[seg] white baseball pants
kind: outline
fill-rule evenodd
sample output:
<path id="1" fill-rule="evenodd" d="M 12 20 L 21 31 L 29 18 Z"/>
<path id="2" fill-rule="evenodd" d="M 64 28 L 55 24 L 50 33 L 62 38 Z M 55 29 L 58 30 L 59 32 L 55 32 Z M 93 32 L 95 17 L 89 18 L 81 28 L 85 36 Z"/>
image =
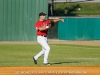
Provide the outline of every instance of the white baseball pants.
<path id="1" fill-rule="evenodd" d="M 34 57 L 36 61 L 37 59 L 38 61 L 38 58 L 44 54 L 44 62 L 42 63 L 45 63 L 43 64 L 48 63 L 48 57 L 50 50 L 50 48 L 48 44 L 47 37 L 41 36 L 37 36 L 37 40 L 40 45 L 42 46 L 42 50 Z"/>

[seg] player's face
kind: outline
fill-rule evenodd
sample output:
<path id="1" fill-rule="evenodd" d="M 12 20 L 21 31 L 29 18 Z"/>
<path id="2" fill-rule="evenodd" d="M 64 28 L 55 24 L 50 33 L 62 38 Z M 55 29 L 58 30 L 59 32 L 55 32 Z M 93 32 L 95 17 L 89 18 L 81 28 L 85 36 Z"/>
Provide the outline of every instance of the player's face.
<path id="1" fill-rule="evenodd" d="M 45 20 L 45 17 L 47 16 L 43 15 L 39 17 L 43 20 Z"/>

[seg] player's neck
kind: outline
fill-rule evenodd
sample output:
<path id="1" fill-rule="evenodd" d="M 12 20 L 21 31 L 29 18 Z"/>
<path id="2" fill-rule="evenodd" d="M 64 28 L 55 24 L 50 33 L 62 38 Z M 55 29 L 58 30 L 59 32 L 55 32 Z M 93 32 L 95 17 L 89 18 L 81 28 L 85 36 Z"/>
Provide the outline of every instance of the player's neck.
<path id="1" fill-rule="evenodd" d="M 44 19 L 40 19 L 39 21 L 44 21 Z"/>

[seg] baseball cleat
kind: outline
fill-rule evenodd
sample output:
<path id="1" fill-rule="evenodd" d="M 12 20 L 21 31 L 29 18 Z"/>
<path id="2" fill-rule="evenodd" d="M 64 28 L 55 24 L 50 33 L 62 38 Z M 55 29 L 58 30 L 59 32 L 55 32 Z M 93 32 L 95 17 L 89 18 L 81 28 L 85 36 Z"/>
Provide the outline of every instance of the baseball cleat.
<path id="1" fill-rule="evenodd" d="M 49 63 L 48 63 L 44 63 L 44 65 L 53 65 Z"/>
<path id="2" fill-rule="evenodd" d="M 37 64 L 37 59 L 36 61 L 34 57 L 33 56 L 34 64 Z"/>

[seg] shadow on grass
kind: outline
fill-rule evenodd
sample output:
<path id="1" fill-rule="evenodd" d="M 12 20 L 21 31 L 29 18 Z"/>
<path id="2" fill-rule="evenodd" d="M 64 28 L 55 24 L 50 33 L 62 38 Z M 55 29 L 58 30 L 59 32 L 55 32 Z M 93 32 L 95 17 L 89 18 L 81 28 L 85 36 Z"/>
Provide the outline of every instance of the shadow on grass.
<path id="1" fill-rule="evenodd" d="M 80 63 L 76 61 L 72 62 L 56 62 L 51 64 L 62 64 L 67 63 L 65 64 L 70 63 Z"/>

